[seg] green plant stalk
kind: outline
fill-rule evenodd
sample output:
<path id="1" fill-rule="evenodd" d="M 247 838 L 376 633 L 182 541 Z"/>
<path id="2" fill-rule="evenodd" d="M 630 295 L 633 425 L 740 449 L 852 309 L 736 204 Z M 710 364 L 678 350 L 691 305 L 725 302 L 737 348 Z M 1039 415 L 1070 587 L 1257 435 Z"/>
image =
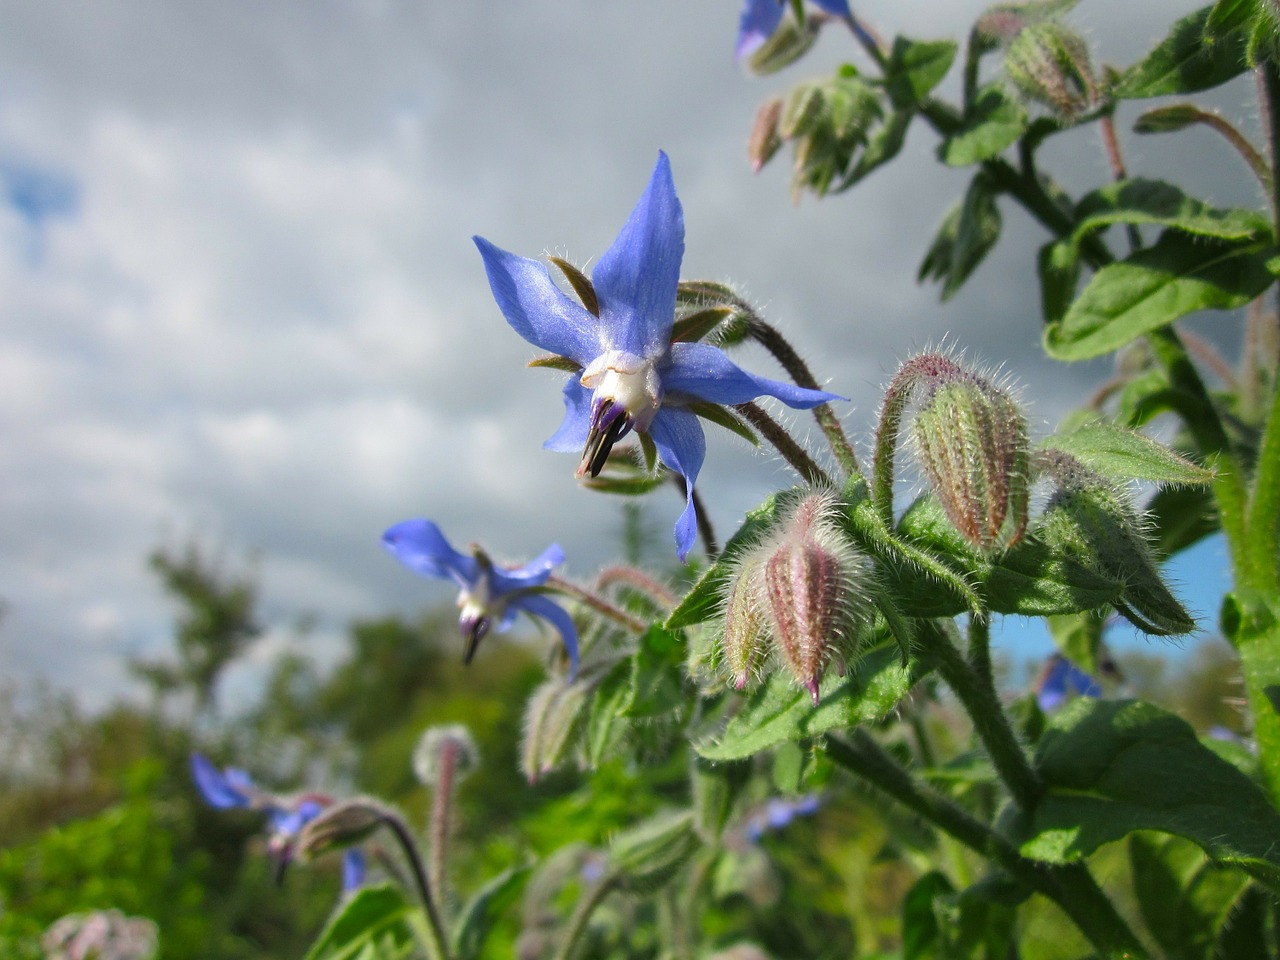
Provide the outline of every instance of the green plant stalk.
<path id="1" fill-rule="evenodd" d="M 451 960 L 445 924 L 423 867 L 417 847 L 407 826 L 398 816 L 385 812 L 380 818 L 381 822 L 391 830 L 410 865 L 416 889 L 423 906 L 427 923 L 425 946 L 430 960 Z"/>
<path id="2" fill-rule="evenodd" d="M 1008 720 L 990 677 L 989 669 L 984 675 L 957 651 L 945 633 L 933 622 L 921 623 L 917 634 L 924 656 L 933 660 L 943 679 L 957 695 L 969 716 L 1001 779 L 1005 784 L 1018 807 L 1028 811 L 1033 809 L 1043 792 L 1043 783 L 1031 765 Z"/>
<path id="3" fill-rule="evenodd" d="M 546 587 L 573 598 L 625 628 L 637 633 L 643 633 L 648 629 L 648 625 L 593 593 L 571 582 L 553 574 L 546 580 Z"/>
<path id="4" fill-rule="evenodd" d="M 1245 527 L 1248 533 L 1249 563 L 1249 586 L 1275 595 L 1280 588 L 1280 382 L 1272 384 L 1272 400 L 1263 430 Z"/>
<path id="5" fill-rule="evenodd" d="M 438 771 L 432 799 L 432 808 L 429 822 L 430 846 L 428 865 L 428 881 L 439 898 L 445 899 L 448 847 L 452 802 L 459 744 L 452 738 L 445 738 L 441 745 L 438 763 Z"/>
<path id="6" fill-rule="evenodd" d="M 1268 596 L 1242 589 L 1233 598 L 1239 609 L 1238 625 L 1227 633 L 1240 657 L 1253 723 L 1253 737 L 1257 747 L 1262 777 L 1273 802 L 1280 806 L 1280 604 L 1272 593 Z"/>
<path id="7" fill-rule="evenodd" d="M 572 960 L 594 912 L 609 894 L 616 888 L 620 877 L 614 873 L 608 873 L 586 892 L 575 908 L 555 956 L 555 960 Z"/>
<path id="8" fill-rule="evenodd" d="M 753 401 L 733 406 L 759 433 L 767 439 L 807 483 L 817 486 L 832 487 L 831 478 L 821 470 L 808 454 L 791 436 L 787 431 Z"/>
<path id="9" fill-rule="evenodd" d="M 1081 863 L 1055 867 L 1024 858 L 1009 841 L 947 799 L 921 786 L 862 729 L 855 729 L 849 742 L 829 736 L 824 743 L 827 754 L 832 760 L 886 794 L 982 856 L 997 863 L 1013 877 L 1057 903 L 1062 908 L 1103 957 L 1113 960 L 1141 960 L 1149 954 Z"/>

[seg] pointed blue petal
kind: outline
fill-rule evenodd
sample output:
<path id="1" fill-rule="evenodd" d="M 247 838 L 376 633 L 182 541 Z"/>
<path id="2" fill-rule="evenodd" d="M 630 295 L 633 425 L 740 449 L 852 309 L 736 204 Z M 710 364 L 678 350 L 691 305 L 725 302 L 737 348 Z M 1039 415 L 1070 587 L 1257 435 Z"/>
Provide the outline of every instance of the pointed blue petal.
<path id="1" fill-rule="evenodd" d="M 478 563 L 474 558 L 459 553 L 450 545 L 437 525 L 426 519 L 416 519 L 403 522 L 388 529 L 382 537 L 383 546 L 407 567 L 423 575 L 441 579 L 451 579 L 464 589 L 474 585 L 479 575 Z"/>
<path id="2" fill-rule="evenodd" d="M 204 800 L 211 806 L 218 809 L 226 809 L 248 807 L 252 801 L 248 793 L 237 788 L 222 771 L 218 770 L 206 757 L 199 753 L 192 753 L 190 760 L 193 779 Z M 249 780 L 246 773 L 236 770 L 238 783 L 247 784 Z"/>
<path id="3" fill-rule="evenodd" d="M 591 391 L 581 385 L 577 377 L 573 376 L 567 381 L 563 390 L 565 413 L 562 423 L 555 434 L 543 444 L 544 449 L 560 452 L 572 452 L 581 454 L 590 430 Z"/>
<path id="4" fill-rule="evenodd" d="M 694 484 L 705 457 L 705 436 L 698 418 L 691 413 L 663 406 L 648 429 L 662 462 L 686 479 L 687 505 L 675 526 L 675 538 L 679 559 L 684 562 L 697 536 L 697 517 L 693 499 Z"/>
<path id="5" fill-rule="evenodd" d="M 739 62 L 757 50 L 774 33 L 782 19 L 784 6 L 783 0 L 746 0 L 740 19 L 739 30 L 735 56 Z"/>
<path id="6" fill-rule="evenodd" d="M 574 679 L 579 663 L 578 635 L 571 616 L 561 607 L 543 594 L 531 593 L 512 599 L 512 606 L 522 609 L 526 612 L 549 621 L 559 632 L 570 660 L 569 680 Z"/>
<path id="7" fill-rule="evenodd" d="M 580 305 L 571 300 L 552 280 L 544 263 L 504 251 L 477 235 L 473 240 L 481 253 L 493 295 L 510 326 L 527 341 L 554 354 L 568 357 L 584 367 L 601 352 L 599 321 Z"/>
<path id="8" fill-rule="evenodd" d="M 675 393 L 718 404 L 734 404 L 746 402 L 761 396 L 775 397 L 793 408 L 808 409 L 821 403 L 847 399 L 825 391 L 808 389 L 751 374 L 738 367 L 718 348 L 703 343 L 681 342 L 672 345 L 670 362 L 660 372 L 664 389 L 669 395 Z"/>
<path id="9" fill-rule="evenodd" d="M 843 17 L 851 17 L 852 13 L 847 0 L 813 0 L 816 6 L 833 15 Z"/>
<path id="10" fill-rule="evenodd" d="M 363 851 L 358 848 L 350 848 L 344 854 L 342 870 L 343 882 L 342 886 L 343 890 L 349 892 L 358 888 L 363 884 L 366 873 L 366 864 Z"/>
<path id="11" fill-rule="evenodd" d="M 667 154 L 661 152 L 649 184 L 612 246 L 602 255 L 591 275 L 600 303 L 604 345 L 650 359 L 666 350 L 673 322 L 676 293 L 684 247 L 684 222 L 681 204 L 676 194 Z"/>
<path id="12" fill-rule="evenodd" d="M 509 569 L 494 567 L 490 576 L 491 587 L 494 595 L 499 596 L 516 590 L 542 586 L 550 576 L 553 568 L 564 562 L 564 552 L 558 544 L 552 544 L 539 557 L 520 567 Z"/>

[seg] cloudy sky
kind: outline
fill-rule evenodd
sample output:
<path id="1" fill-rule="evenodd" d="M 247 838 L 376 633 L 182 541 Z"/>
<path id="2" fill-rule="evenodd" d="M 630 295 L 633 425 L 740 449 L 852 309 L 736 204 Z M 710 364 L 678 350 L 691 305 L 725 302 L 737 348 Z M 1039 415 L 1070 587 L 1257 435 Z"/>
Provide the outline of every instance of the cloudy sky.
<path id="1" fill-rule="evenodd" d="M 843 416 L 854 436 L 868 432 L 881 385 L 901 357 L 944 336 L 1026 380 L 1037 420 L 1051 422 L 1106 366 L 1059 367 L 1040 358 L 1035 290 L 1022 277 L 1042 236 L 1009 207 L 1005 240 L 971 289 L 943 307 L 913 277 L 936 223 L 966 179 L 933 163 L 934 138 L 917 129 L 898 163 L 843 198 L 789 202 L 784 161 L 754 177 L 744 158 L 745 135 L 760 100 L 853 54 L 849 37 L 831 30 L 811 60 L 767 80 L 745 76 L 732 62 L 737 0 L 450 2 L 443 0 L 236 0 L 194 5 L 145 0 L 0 0 L 0 516 L 1 677 L 46 678 L 98 704 L 127 686 L 124 657 L 165 651 L 172 611 L 144 564 L 149 550 L 195 537 L 222 551 L 233 569 L 257 553 L 267 618 L 282 627 L 304 612 L 319 619 L 310 647 L 324 657 L 344 621 L 446 600 L 447 588 L 415 579 L 379 550 L 379 532 L 407 516 L 433 516 L 459 544 L 481 540 L 499 557 L 524 558 L 556 539 L 567 549 L 570 575 L 589 576 L 616 546 L 619 503 L 576 487 L 573 458 L 539 449 L 560 421 L 559 374 L 522 368 L 535 351 L 508 330 L 491 299 L 471 234 L 530 256 L 552 251 L 585 265 L 607 247 L 645 184 L 659 148 L 670 154 L 688 225 L 684 275 L 738 283 L 812 360 L 818 376 L 852 399 Z M 1195 2 L 1084 0 L 1073 16 L 1108 61 L 1131 61 Z M 723 533 L 771 487 L 791 482 L 777 458 L 749 453 L 727 440 L 714 442 L 701 489 Z M 886 33 L 957 37 L 985 4 L 976 0 L 877 1 L 861 10 Z M 1220 145 L 1189 135 L 1177 168 L 1162 167 L 1151 144 L 1127 139 L 1133 172 L 1177 176 L 1220 202 L 1256 202 L 1204 173 L 1233 162 Z M 1054 149 L 1059 174 L 1075 188 L 1107 177 L 1101 153 L 1089 138 Z M 662 493 L 647 509 L 665 544 L 681 502 Z M 1246 121 L 1254 114 L 1247 87 L 1229 89 L 1223 108 Z M 263 661 L 292 640 L 283 628 L 254 655 Z M 774 373 L 760 357 L 742 361 Z"/>

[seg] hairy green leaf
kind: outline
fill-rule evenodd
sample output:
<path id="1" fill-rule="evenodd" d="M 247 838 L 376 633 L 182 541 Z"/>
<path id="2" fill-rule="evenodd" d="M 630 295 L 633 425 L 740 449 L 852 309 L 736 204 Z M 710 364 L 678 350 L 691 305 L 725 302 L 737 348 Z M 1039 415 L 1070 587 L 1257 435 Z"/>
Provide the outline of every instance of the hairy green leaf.
<path id="1" fill-rule="evenodd" d="M 1223 33 L 1211 33 L 1205 30 L 1214 8 L 1207 6 L 1176 21 L 1167 37 L 1143 59 L 1125 71 L 1113 90 L 1114 96 L 1124 99 L 1135 99 L 1196 92 L 1214 87 L 1226 82 L 1248 69 L 1246 45 L 1248 41 L 1248 30 L 1238 29 Z"/>
<path id="2" fill-rule="evenodd" d="M 900 36 L 895 38 L 886 71 L 886 86 L 891 102 L 899 110 L 912 110 L 920 104 L 945 76 L 953 63 L 958 45 L 952 40 L 932 41 L 913 41 Z"/>
<path id="3" fill-rule="evenodd" d="M 334 916 L 306 955 L 306 960 L 354 960 L 359 957 L 393 960 L 411 956 L 415 951 L 415 939 L 409 924 L 409 914 L 414 910 L 398 887 L 387 885 L 365 887 L 357 891 Z"/>
<path id="4" fill-rule="evenodd" d="M 524 865 L 505 870 L 490 879 L 467 903 L 456 925 L 453 938 L 453 952 L 456 960 L 479 960 L 485 955 L 484 950 L 487 937 L 504 912 L 516 902 L 524 888 L 532 869 L 531 865 Z"/>
<path id="5" fill-rule="evenodd" d="M 978 93 L 971 111 L 966 114 L 957 130 L 947 136 L 939 148 L 939 156 L 945 164 L 956 167 L 969 166 L 995 157 L 1018 140 L 1027 128 L 1028 116 L 1025 109 L 1017 99 L 1008 95 L 1001 85 L 994 84 L 986 87 Z"/>
<path id="6" fill-rule="evenodd" d="M 1056 434 L 1044 440 L 1040 447 L 1059 450 L 1072 455 L 1103 477 L 1122 483 L 1134 480 L 1180 485 L 1203 485 L 1212 481 L 1212 473 L 1188 460 L 1169 448 L 1141 434 L 1104 422 L 1095 422 L 1077 428 L 1067 433 Z"/>

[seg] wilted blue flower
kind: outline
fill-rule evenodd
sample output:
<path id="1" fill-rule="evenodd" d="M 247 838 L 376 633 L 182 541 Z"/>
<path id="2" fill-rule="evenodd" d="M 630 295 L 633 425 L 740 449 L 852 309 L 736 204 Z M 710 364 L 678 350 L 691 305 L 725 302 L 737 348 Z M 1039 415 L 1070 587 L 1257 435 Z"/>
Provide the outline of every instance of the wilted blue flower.
<path id="1" fill-rule="evenodd" d="M 211 806 L 220 809 L 245 808 L 266 812 L 269 831 L 267 846 L 269 853 L 276 863 L 278 877 L 293 859 L 295 842 L 303 827 L 333 802 L 331 798 L 321 794 L 310 793 L 291 798 L 282 798 L 258 789 L 244 770 L 232 767 L 219 770 L 201 753 L 191 753 L 191 766 L 193 779 L 204 800 Z M 363 882 L 365 873 L 364 854 L 357 848 L 350 848 L 344 852 L 343 869 L 343 890 L 357 889 Z"/>
<path id="2" fill-rule="evenodd" d="M 738 404 L 766 395 L 803 410 L 840 397 L 759 377 L 739 369 L 720 349 L 698 342 L 671 342 L 680 267 L 684 248 L 684 223 L 667 156 L 661 152 L 648 186 L 614 243 L 598 262 L 591 276 L 600 312 L 595 315 L 560 291 L 543 263 L 504 251 L 482 238 L 475 236 L 495 299 L 511 327 L 532 344 L 577 364 L 581 372 L 570 377 L 564 388 L 565 417 L 558 431 L 543 446 L 556 451 L 582 451 L 577 476 L 599 474 L 613 445 L 634 429 L 649 434 L 663 463 L 686 479 L 687 505 L 674 530 L 680 558 L 685 559 L 697 535 L 693 491 L 705 454 L 705 439 L 699 419 L 689 408 L 692 403 Z"/>
<path id="3" fill-rule="evenodd" d="M 509 628 L 519 611 L 547 620 L 559 631 L 570 659 L 572 676 L 578 665 L 577 634 L 571 616 L 541 591 L 555 567 L 564 561 L 563 550 L 556 544 L 551 545 L 538 557 L 524 566 L 509 568 L 498 567 L 477 547 L 470 556 L 459 553 L 449 543 L 435 523 L 424 519 L 404 521 L 388 529 L 382 537 L 383 546 L 406 566 L 422 575 L 455 581 L 460 590 L 457 602 L 460 609 L 459 626 L 466 645 L 464 659 L 469 664 L 479 642 L 491 630 L 502 632 Z"/>
<path id="4" fill-rule="evenodd" d="M 766 42 L 778 27 L 782 19 L 784 10 L 791 0 L 746 0 L 741 16 L 735 57 L 740 61 L 749 56 Z M 814 4 L 826 12 L 839 17 L 850 18 L 851 12 L 847 0 L 813 0 Z"/>
<path id="5" fill-rule="evenodd" d="M 1060 653 L 1055 652 L 1049 658 L 1036 683 L 1036 696 L 1041 710 L 1048 712 L 1061 706 L 1072 695 L 1098 698 L 1102 695 L 1102 689 L 1097 680 L 1077 666 Z"/>

